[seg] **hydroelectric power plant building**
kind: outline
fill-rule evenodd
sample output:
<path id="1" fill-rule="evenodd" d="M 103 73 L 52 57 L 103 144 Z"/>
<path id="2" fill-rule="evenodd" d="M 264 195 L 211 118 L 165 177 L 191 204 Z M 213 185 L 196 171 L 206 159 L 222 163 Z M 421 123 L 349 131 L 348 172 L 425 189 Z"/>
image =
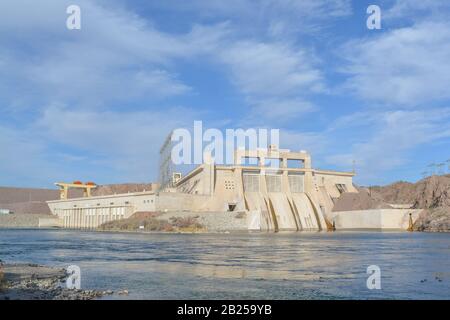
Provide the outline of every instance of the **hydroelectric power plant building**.
<path id="1" fill-rule="evenodd" d="M 47 201 L 52 213 L 60 218 L 61 226 L 69 228 L 95 228 L 106 222 L 127 218 L 137 212 L 172 212 L 187 211 L 195 213 L 214 212 L 218 214 L 244 212 L 248 230 L 258 231 L 276 231 L 329 230 L 334 222 L 330 218 L 334 199 L 338 198 L 342 192 L 357 192 L 352 182 L 354 172 L 342 172 L 312 169 L 310 156 L 306 151 L 294 152 L 272 145 L 267 149 L 248 150 L 240 149 L 234 151 L 234 165 L 217 165 L 206 155 L 203 163 L 183 177 L 176 173 L 171 173 L 171 181 L 162 185 L 155 190 L 141 192 L 91 197 L 85 191 L 85 197 L 67 200 L 63 191 L 68 189 L 66 184 L 58 184 L 62 189 L 61 200 Z"/>

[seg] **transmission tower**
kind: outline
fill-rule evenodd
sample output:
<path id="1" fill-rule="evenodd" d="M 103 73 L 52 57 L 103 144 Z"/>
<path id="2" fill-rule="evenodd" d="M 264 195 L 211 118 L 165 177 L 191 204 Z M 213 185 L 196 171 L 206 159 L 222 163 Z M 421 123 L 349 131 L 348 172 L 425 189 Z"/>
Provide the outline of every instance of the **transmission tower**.
<path id="1" fill-rule="evenodd" d="M 172 177 L 174 170 L 175 172 L 175 167 L 171 158 L 172 145 L 173 145 L 171 140 L 172 134 L 172 130 L 165 140 L 163 144 L 160 149 L 159 170 L 159 177 L 160 189 L 162 190 L 166 188 L 171 186 L 172 182 Z"/>
<path id="2" fill-rule="evenodd" d="M 436 164 L 434 163 L 429 164 L 428 166 L 430 169 L 431 175 L 435 175 L 436 174 L 435 170 L 436 172 Z"/>
<path id="3" fill-rule="evenodd" d="M 440 175 L 444 174 L 444 170 L 443 169 L 445 165 L 445 163 L 440 163 L 436 164 L 436 166 L 438 171 L 438 175 Z"/>

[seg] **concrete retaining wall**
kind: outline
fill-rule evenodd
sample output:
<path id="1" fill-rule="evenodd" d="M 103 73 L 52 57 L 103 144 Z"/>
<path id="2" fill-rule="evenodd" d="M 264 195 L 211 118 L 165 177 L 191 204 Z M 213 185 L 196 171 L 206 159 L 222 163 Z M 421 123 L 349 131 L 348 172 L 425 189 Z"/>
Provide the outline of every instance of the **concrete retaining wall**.
<path id="1" fill-rule="evenodd" d="M 38 223 L 39 228 L 62 228 L 63 226 L 63 220 L 55 217 L 56 218 L 39 218 Z"/>
<path id="2" fill-rule="evenodd" d="M 362 210 L 346 211 L 332 212 L 328 214 L 329 220 L 335 222 L 335 226 L 337 230 L 354 229 L 379 229 L 406 230 L 409 225 L 409 215 L 411 212 L 413 222 L 417 219 L 421 210 L 413 209 L 374 209 L 372 210 Z"/>
<path id="3" fill-rule="evenodd" d="M 51 217 L 50 215 L 28 214 L 11 214 L 9 215 L 0 215 L 0 228 L 34 228 L 39 226 L 39 218 L 47 218 Z"/>
<path id="4" fill-rule="evenodd" d="M 171 192 L 160 192 L 155 198 L 156 203 L 154 211 L 191 211 L 197 210 L 201 211 L 202 206 L 211 198 L 209 196 L 201 195 L 188 194 Z"/>

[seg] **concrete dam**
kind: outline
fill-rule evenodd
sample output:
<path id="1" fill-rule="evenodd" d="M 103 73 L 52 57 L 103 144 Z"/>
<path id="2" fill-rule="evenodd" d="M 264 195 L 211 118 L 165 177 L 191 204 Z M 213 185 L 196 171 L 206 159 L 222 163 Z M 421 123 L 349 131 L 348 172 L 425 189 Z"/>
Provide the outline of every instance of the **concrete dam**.
<path id="1" fill-rule="evenodd" d="M 330 219 L 334 198 L 338 198 L 343 192 L 357 192 L 352 183 L 353 172 L 342 172 L 312 169 L 310 155 L 304 151 L 294 152 L 272 146 L 267 149 L 248 150 L 240 149 L 234 151 L 234 165 L 218 165 L 205 154 L 205 162 L 183 176 L 174 172 L 169 182 L 152 191 L 104 196 L 90 196 L 91 185 L 86 185 L 85 197 L 68 200 L 65 196 L 68 187 L 78 187 L 72 184 L 58 183 L 61 188 L 61 199 L 47 202 L 53 214 L 59 217 L 62 226 L 72 228 L 95 228 L 106 222 L 128 218 L 136 212 L 190 212 L 194 213 L 209 212 L 228 215 L 238 211 L 246 214 L 246 230 L 275 232 L 280 231 L 328 231 L 334 223 Z M 246 164 L 249 159 L 253 159 L 253 165 Z M 266 165 L 271 161 L 277 165 Z"/>

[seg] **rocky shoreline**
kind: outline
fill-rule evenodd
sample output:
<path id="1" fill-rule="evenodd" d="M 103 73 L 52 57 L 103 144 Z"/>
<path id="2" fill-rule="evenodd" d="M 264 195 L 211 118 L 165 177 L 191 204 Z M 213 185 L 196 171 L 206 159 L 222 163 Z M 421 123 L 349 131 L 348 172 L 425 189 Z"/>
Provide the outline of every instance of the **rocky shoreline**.
<path id="1" fill-rule="evenodd" d="M 68 277 L 66 269 L 38 265 L 36 264 L 0 264 L 0 300 L 90 300 L 114 293 L 111 291 L 83 290 L 65 288 L 65 282 Z"/>

